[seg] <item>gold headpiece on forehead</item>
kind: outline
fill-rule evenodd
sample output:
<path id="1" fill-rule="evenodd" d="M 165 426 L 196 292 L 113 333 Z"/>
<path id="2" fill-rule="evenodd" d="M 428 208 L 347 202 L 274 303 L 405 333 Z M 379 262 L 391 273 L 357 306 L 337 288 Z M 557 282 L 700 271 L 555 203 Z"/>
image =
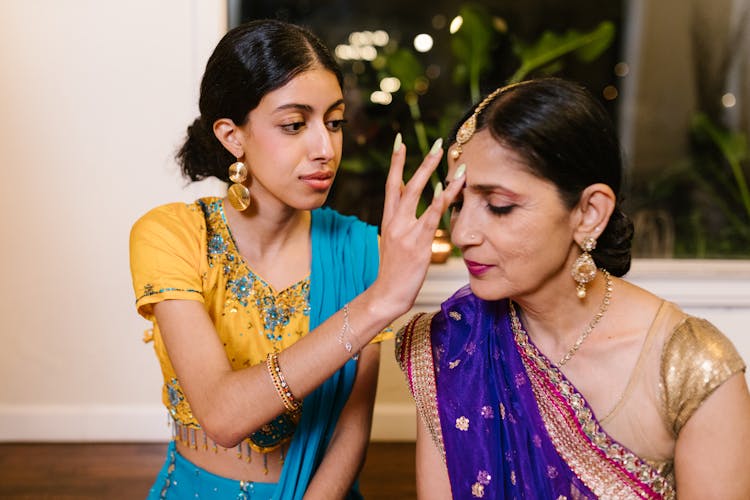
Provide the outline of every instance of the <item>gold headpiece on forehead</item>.
<path id="1" fill-rule="evenodd" d="M 452 149 L 450 155 L 453 160 L 457 160 L 462 152 L 462 146 L 470 140 L 476 130 L 476 121 L 479 114 L 499 95 L 515 87 L 528 82 L 528 81 L 518 82 L 506 85 L 497 89 L 485 97 L 474 110 L 473 114 L 461 125 L 456 134 L 456 145 Z"/>

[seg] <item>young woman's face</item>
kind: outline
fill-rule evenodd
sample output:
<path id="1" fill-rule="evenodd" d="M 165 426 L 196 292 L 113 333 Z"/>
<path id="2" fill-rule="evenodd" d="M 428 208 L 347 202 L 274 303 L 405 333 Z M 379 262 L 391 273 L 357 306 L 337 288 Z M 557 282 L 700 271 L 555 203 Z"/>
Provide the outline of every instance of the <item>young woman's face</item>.
<path id="1" fill-rule="evenodd" d="M 487 130 L 475 134 L 463 147 L 463 152 L 457 161 L 449 160 L 449 180 L 459 163 L 466 164 L 466 185 L 451 214 L 451 235 L 453 243 L 461 250 L 469 272 L 471 288 L 475 295 L 486 300 L 525 296 L 535 292 L 552 278 L 565 272 L 569 281 L 569 266 L 575 255 L 572 212 L 564 206 L 554 184 L 530 173 L 517 154 L 497 142 Z"/>
<path id="2" fill-rule="evenodd" d="M 326 69 L 314 68 L 298 75 L 282 87 L 266 94 L 255 109 L 250 112 L 248 121 L 241 129 L 244 136 L 244 159 L 251 176 L 250 186 L 251 195 L 258 204 L 270 203 L 275 200 L 295 209 L 309 210 L 319 207 L 324 203 L 335 177 L 341 158 L 344 111 L 343 95 L 336 76 Z"/>

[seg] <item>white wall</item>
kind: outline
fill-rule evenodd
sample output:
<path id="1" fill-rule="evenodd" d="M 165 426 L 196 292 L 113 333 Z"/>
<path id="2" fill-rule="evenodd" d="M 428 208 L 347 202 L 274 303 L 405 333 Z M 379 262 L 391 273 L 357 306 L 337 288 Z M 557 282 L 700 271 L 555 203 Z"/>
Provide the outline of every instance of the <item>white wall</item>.
<path id="1" fill-rule="evenodd" d="M 197 88 L 208 54 L 226 29 L 224 1 L 217 0 L 130 0 L 125 2 L 106 0 L 3 0 L 0 4 L 0 184 L 2 286 L 0 290 L 0 440 L 27 439 L 107 439 L 154 438 L 167 435 L 162 412 L 154 426 L 154 408 L 159 402 L 160 375 L 151 348 L 139 340 L 147 324 L 135 314 L 128 265 L 128 232 L 135 219 L 152 206 L 169 201 L 193 199 L 199 192 L 216 190 L 216 185 L 184 188 L 171 158 L 188 124 L 197 114 Z"/>

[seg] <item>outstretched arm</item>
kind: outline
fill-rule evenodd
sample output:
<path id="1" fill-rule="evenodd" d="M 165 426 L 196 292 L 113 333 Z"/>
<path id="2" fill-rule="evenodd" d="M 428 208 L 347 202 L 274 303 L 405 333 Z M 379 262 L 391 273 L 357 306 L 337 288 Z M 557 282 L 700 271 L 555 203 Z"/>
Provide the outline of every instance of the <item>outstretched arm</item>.
<path id="1" fill-rule="evenodd" d="M 196 301 L 168 300 L 154 305 L 154 311 L 171 361 L 194 414 L 210 438 L 224 447 L 232 447 L 285 409 L 272 384 L 263 364 L 236 371 L 232 369 L 212 323 L 202 304 Z M 443 154 L 439 145 L 425 159 L 406 185 L 402 182 L 405 153 L 404 145 L 394 152 L 386 187 L 385 205 L 381 231 L 381 260 L 378 277 L 370 288 L 350 302 L 350 322 L 356 326 L 348 335 L 354 351 L 360 351 L 384 328 L 410 309 L 420 289 L 430 262 L 431 242 L 442 214 L 460 189 L 460 182 L 451 183 L 445 191 L 437 196 L 420 217 L 415 216 L 418 199 Z M 296 399 L 302 400 L 349 360 L 350 354 L 340 345 L 338 337 L 343 325 L 344 315 L 339 311 L 306 336 L 278 355 L 279 364 Z"/>

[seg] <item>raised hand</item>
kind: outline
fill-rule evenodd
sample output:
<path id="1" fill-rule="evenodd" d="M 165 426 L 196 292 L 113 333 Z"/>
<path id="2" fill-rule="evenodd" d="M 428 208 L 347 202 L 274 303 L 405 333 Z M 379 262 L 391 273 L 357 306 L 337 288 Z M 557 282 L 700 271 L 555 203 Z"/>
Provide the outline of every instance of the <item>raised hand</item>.
<path id="1" fill-rule="evenodd" d="M 432 173 L 439 164 L 443 153 L 441 138 L 437 140 L 408 183 L 403 184 L 403 175 L 406 152 L 399 133 L 396 138 L 386 185 L 385 199 L 381 229 L 381 260 L 378 278 L 374 284 L 388 299 L 388 305 L 400 314 L 407 312 L 413 304 L 424 280 L 431 258 L 431 244 L 442 215 L 463 186 L 463 181 L 451 182 L 443 192 L 441 183 L 436 188 L 433 200 L 421 216 L 417 217 L 416 212 L 419 199 Z M 459 167 L 456 174 L 456 181 L 463 176 L 464 168 Z"/>

